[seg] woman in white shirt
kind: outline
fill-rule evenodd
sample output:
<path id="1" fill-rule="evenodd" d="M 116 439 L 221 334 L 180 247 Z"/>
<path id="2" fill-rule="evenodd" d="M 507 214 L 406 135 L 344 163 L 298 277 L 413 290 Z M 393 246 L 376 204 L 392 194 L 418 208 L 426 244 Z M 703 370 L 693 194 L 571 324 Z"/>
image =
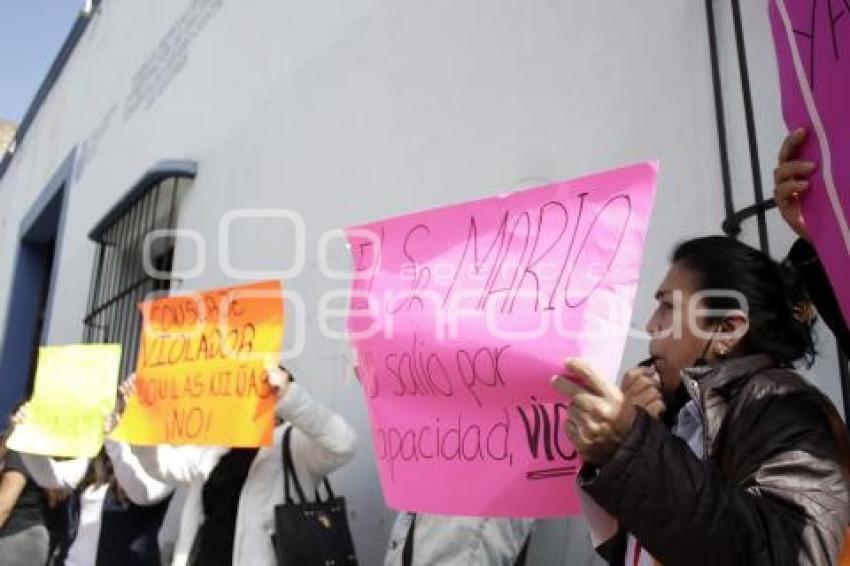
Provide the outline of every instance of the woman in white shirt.
<path id="1" fill-rule="evenodd" d="M 232 449 L 224 447 L 178 446 L 163 445 L 152 447 L 134 446 L 133 450 L 150 475 L 164 482 L 189 484 L 187 499 L 183 511 L 173 561 L 174 566 L 196 565 L 273 566 L 276 562 L 272 539 L 274 532 L 274 506 L 283 503 L 283 477 L 281 445 L 285 430 L 291 427 L 291 450 L 295 471 L 306 493 L 313 493 L 327 474 L 347 463 L 353 456 L 355 449 L 355 432 L 344 419 L 317 402 L 282 370 L 272 370 L 268 381 L 277 389 L 278 401 L 276 416 L 284 423 L 275 428 L 273 446 L 256 449 Z"/>
<path id="2" fill-rule="evenodd" d="M 100 454 L 90 462 L 86 458 L 59 460 L 40 455 L 22 454 L 22 460 L 35 482 L 43 488 L 73 491 L 78 504 L 74 532 L 70 533 L 70 544 L 65 548 L 58 549 L 59 555 L 55 562 L 69 566 L 84 566 L 114 564 L 137 566 L 160 566 L 160 554 L 157 536 L 173 490 L 172 485 L 155 480 L 146 473 L 136 457 L 125 444 L 107 440 Z"/>

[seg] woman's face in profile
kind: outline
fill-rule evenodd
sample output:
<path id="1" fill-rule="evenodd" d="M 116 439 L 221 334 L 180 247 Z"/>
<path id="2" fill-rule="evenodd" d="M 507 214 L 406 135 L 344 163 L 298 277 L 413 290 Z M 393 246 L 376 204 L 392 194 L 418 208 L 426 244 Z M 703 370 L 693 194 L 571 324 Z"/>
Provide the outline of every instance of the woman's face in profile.
<path id="1" fill-rule="evenodd" d="M 660 376 L 665 394 L 672 394 L 681 383 L 681 371 L 694 365 L 695 361 L 704 355 L 710 360 L 711 353 L 705 351 L 710 341 L 711 330 L 699 311 L 705 307 L 698 291 L 697 278 L 695 273 L 686 267 L 673 263 L 655 293 L 657 306 L 645 328 L 650 335 L 649 353 L 654 359 L 655 366 Z"/>

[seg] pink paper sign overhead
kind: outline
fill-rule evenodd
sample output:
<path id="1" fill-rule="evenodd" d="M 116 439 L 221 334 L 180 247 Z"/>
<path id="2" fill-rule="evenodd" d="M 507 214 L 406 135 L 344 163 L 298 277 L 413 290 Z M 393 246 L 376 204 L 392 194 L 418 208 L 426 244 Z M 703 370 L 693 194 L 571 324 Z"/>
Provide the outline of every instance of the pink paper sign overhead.
<path id="1" fill-rule="evenodd" d="M 562 371 L 564 358 L 581 356 L 615 379 L 627 335 L 656 184 L 657 163 L 649 162 L 565 182 L 394 218 L 346 230 L 356 269 L 347 329 L 358 356 L 359 375 L 367 398 L 375 452 L 386 501 L 394 509 L 453 515 L 536 517 L 563 516 L 581 512 L 574 481 L 580 462 L 565 433 L 568 403 L 549 386 L 550 377 Z"/>
<path id="2" fill-rule="evenodd" d="M 846 320 L 850 321 L 850 102 L 850 0 L 773 0 L 769 8 L 778 59 L 784 117 L 790 131 L 804 126 L 809 133 L 800 158 L 818 162 L 812 188 L 802 202 L 806 225 L 837 296 Z"/>

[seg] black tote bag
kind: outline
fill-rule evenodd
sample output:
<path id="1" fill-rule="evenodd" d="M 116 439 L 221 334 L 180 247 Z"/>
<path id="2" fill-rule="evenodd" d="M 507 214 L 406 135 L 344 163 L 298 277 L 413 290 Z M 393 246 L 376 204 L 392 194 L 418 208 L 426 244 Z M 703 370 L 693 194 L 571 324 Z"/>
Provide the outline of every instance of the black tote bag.
<path id="1" fill-rule="evenodd" d="M 282 452 L 283 456 L 284 484 L 284 503 L 275 507 L 275 529 L 274 544 L 279 566 L 357 566 L 357 560 L 347 518 L 345 499 L 335 496 L 327 479 L 323 483 L 327 492 L 327 498 L 322 502 L 317 487 L 314 502 L 308 502 L 296 474 L 292 459 L 291 448 L 291 438 L 292 426 L 284 432 Z M 290 488 L 291 482 L 294 486 L 298 501 L 293 498 Z"/>

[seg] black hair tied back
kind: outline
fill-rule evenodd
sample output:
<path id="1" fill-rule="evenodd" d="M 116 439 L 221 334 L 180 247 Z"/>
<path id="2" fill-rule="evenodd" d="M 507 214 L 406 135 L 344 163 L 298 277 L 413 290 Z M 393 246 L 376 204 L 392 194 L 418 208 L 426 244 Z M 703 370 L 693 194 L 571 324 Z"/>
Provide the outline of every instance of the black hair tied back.
<path id="1" fill-rule="evenodd" d="M 792 266 L 780 264 L 762 252 L 733 239 L 722 236 L 711 236 L 685 241 L 674 250 L 671 261 L 694 272 L 699 290 L 733 291 L 746 297 L 750 329 L 736 348 L 735 355 L 763 353 L 773 356 L 779 364 L 789 367 L 802 360 L 810 367 L 816 355 L 812 330 L 816 314 Z M 706 308 L 720 311 L 740 308 L 739 302 L 732 295 L 720 293 L 719 296 L 709 296 L 705 298 Z"/>

